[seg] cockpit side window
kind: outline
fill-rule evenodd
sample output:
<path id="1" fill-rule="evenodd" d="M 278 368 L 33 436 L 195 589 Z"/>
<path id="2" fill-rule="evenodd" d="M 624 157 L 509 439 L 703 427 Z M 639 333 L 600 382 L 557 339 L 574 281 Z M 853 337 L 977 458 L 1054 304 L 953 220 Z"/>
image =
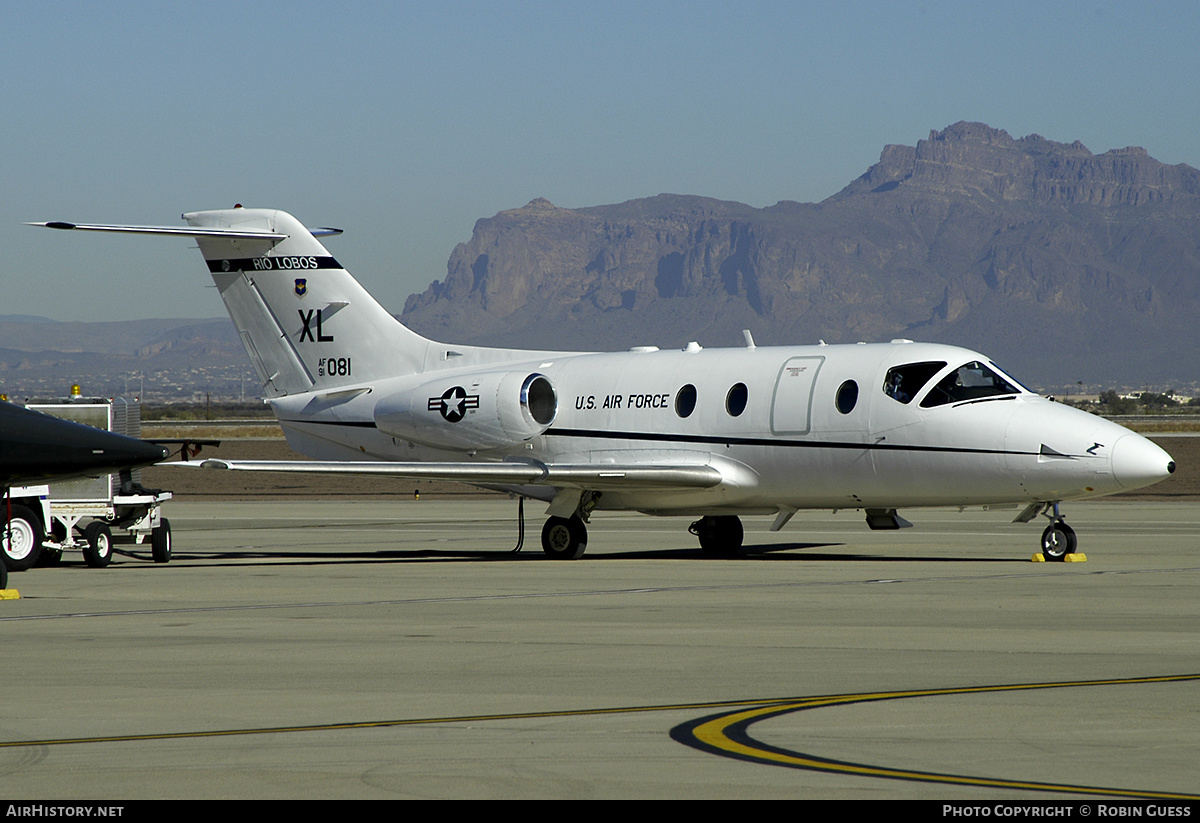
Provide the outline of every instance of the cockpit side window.
<path id="1" fill-rule="evenodd" d="M 1019 394 L 1020 390 L 990 368 L 976 361 L 963 365 L 949 374 L 935 385 L 921 402 L 921 406 L 927 408 L 952 403 L 983 398 Z"/>
<path id="2" fill-rule="evenodd" d="M 884 393 L 901 403 L 908 404 L 931 378 L 947 365 L 945 362 L 923 362 L 893 367 L 887 372 L 883 387 Z"/>

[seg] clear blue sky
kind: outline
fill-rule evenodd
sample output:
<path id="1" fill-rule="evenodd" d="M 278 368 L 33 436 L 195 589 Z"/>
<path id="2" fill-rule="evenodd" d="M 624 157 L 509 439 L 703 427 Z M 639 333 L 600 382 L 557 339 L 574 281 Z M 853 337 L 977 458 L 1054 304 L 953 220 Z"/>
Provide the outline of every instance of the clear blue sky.
<path id="1" fill-rule="evenodd" d="M 327 241 L 332 252 L 391 310 L 444 274 L 453 245 L 469 239 L 474 221 L 543 196 L 564 208 L 610 203 L 667 192 L 702 195 L 763 206 L 785 199 L 818 202 L 867 170 L 887 143 L 910 144 L 958 120 L 982 121 L 1018 137 L 1035 132 L 1058 142 L 1080 140 L 1095 153 L 1137 144 L 1164 162 L 1200 166 L 1200 8 L 1195 2 L 458 2 L 11 2 L 0 4 L 0 152 L 1 314 L 35 314 L 65 320 L 221 315 L 223 310 L 197 252 L 184 240 L 53 232 L 21 226 L 26 219 L 177 224 L 181 211 L 244 205 L 287 209 L 309 225 L 339 225 L 347 234 Z"/>

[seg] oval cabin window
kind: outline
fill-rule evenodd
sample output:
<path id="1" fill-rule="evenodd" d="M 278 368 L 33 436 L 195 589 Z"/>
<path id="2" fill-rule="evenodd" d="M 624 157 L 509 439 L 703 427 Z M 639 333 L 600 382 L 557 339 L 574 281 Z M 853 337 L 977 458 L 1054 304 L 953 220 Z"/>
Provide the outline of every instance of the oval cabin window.
<path id="1" fill-rule="evenodd" d="M 697 398 L 697 392 L 695 386 L 691 384 L 687 384 L 678 391 L 675 401 L 675 409 L 678 415 L 682 418 L 686 418 L 690 416 L 695 409 Z"/>
<path id="2" fill-rule="evenodd" d="M 835 404 L 838 411 L 843 414 L 847 414 L 855 408 L 859 394 L 859 390 L 856 382 L 852 380 L 847 380 L 838 389 L 835 399 Z"/>
<path id="3" fill-rule="evenodd" d="M 728 413 L 732 416 L 736 417 L 743 413 L 746 407 L 748 399 L 748 391 L 746 385 L 742 383 L 737 383 L 729 390 L 726 400 L 726 406 Z"/>

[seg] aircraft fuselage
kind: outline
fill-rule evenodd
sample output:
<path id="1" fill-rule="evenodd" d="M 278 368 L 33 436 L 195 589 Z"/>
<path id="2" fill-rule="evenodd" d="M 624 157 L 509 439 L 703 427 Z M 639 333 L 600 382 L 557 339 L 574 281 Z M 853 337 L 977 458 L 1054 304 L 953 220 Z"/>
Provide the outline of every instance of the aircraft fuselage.
<path id="1" fill-rule="evenodd" d="M 944 345 L 898 342 L 890 344 L 635 351 L 596 354 L 514 353 L 513 362 L 440 369 L 401 379 L 377 381 L 368 392 L 314 413 L 314 396 L 283 397 L 274 402 L 294 448 L 320 459 L 441 460 L 531 460 L 545 463 L 632 464 L 704 463 L 718 468 L 727 481 L 712 489 L 603 493 L 596 507 L 667 513 L 775 512 L 782 508 L 849 508 L 1030 503 L 1100 496 L 1142 486 L 1164 476 L 1170 457 L 1150 441 L 1112 422 L 1030 393 L 1009 379 L 1014 392 L 921 406 L 944 376 L 969 363 L 982 363 L 1002 375 L 982 354 Z M 541 434 L 502 447 L 442 449 L 387 434 L 375 424 L 378 405 L 418 384 L 428 389 L 419 399 L 432 424 L 468 432 L 494 399 L 471 379 L 500 371 L 544 375 L 554 387 L 557 403 L 553 421 Z M 941 364 L 914 396 L 904 403 L 884 391 L 888 371 L 914 363 Z M 440 388 L 462 388 L 461 418 L 451 422 L 440 415 Z M 545 497 L 546 489 L 529 489 L 529 496 Z"/>

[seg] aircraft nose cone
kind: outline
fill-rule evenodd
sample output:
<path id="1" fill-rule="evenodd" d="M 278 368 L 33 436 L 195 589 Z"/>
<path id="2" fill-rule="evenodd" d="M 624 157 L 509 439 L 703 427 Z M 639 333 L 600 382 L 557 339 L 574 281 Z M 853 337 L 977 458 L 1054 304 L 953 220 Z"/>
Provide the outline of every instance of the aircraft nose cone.
<path id="1" fill-rule="evenodd" d="M 1131 433 L 1120 438 L 1115 444 L 1112 451 L 1112 466 L 1114 478 L 1125 489 L 1136 489 L 1151 485 L 1164 479 L 1175 471 L 1175 464 L 1170 455 L 1157 445 L 1140 435 Z"/>
<path id="2" fill-rule="evenodd" d="M 134 466 L 145 465 L 158 462 L 166 458 L 169 454 L 169 449 L 163 446 L 148 442 L 137 440 L 130 442 L 103 449 L 104 455 L 116 463 Z"/>

